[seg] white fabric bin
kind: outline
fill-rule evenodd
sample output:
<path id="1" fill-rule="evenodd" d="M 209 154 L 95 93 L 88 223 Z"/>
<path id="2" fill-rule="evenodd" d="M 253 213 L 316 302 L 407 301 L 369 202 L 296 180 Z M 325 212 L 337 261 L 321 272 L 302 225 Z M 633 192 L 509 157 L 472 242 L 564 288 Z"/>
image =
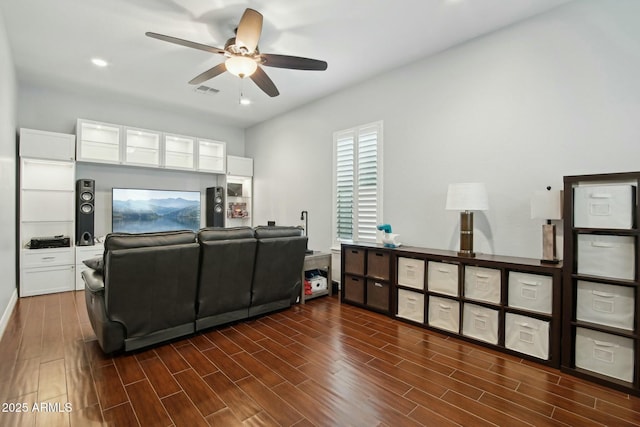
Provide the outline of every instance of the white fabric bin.
<path id="1" fill-rule="evenodd" d="M 510 313 L 505 314 L 505 347 L 509 349 L 545 360 L 549 360 L 549 322 L 529 317 Z"/>
<path id="2" fill-rule="evenodd" d="M 464 290 L 466 298 L 500 304 L 501 286 L 501 274 L 500 270 L 474 266 L 465 266 L 464 283 Z"/>
<path id="3" fill-rule="evenodd" d="M 519 308 L 530 311 L 548 314 L 552 314 L 552 306 L 553 284 L 552 277 L 548 276 L 521 272 L 510 271 L 508 275 L 508 304 L 510 307 Z"/>
<path id="4" fill-rule="evenodd" d="M 630 229 L 633 227 L 633 211 L 635 203 L 635 186 L 629 185 L 606 185 L 602 186 L 579 186 L 574 188 L 574 227 L 581 228 L 597 228 Z"/>
<path id="5" fill-rule="evenodd" d="M 590 275 L 602 277 L 633 280 L 635 275 L 635 249 L 634 238 L 631 236 L 618 236 L 586 234 L 578 234 L 577 248 L 578 274 Z"/>
<path id="6" fill-rule="evenodd" d="M 606 284 L 584 281 L 577 281 L 577 299 L 576 316 L 577 320 L 615 327 L 628 330 L 634 330 L 634 320 L 635 304 L 634 289 L 630 287 Z"/>
<path id="7" fill-rule="evenodd" d="M 432 261 L 428 261 L 428 268 L 427 287 L 429 291 L 454 296 L 459 296 L 458 283 L 458 265 Z"/>
<path id="8" fill-rule="evenodd" d="M 428 314 L 428 321 L 430 326 L 446 330 L 455 333 L 459 333 L 459 317 L 460 311 L 459 302 L 451 299 L 432 296 L 429 297 Z"/>
<path id="9" fill-rule="evenodd" d="M 479 340 L 493 344 L 498 344 L 498 311 L 473 304 L 463 304 L 463 326 L 462 331 L 464 336 L 470 337 Z"/>
<path id="10" fill-rule="evenodd" d="M 425 261 L 410 258 L 398 257 L 398 285 L 422 290 L 424 289 Z"/>
<path id="11" fill-rule="evenodd" d="M 633 340 L 629 338 L 619 336 L 583 328 L 576 328 L 575 347 L 575 364 L 577 368 L 580 368 L 629 382 L 633 382 L 634 364 L 634 357 Z"/>
<path id="12" fill-rule="evenodd" d="M 398 289 L 398 306 L 397 317 L 399 317 L 421 323 L 424 323 L 424 295 L 420 293 L 401 289 Z"/>

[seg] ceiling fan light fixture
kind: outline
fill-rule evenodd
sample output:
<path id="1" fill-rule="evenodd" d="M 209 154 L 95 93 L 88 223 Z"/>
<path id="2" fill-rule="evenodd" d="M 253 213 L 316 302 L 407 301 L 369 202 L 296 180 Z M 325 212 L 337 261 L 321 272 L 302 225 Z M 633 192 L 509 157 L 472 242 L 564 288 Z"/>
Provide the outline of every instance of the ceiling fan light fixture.
<path id="1" fill-rule="evenodd" d="M 242 78 L 250 76 L 256 71 L 258 65 L 256 61 L 251 58 L 244 56 L 230 56 L 225 62 L 226 69 L 231 73 L 237 76 Z"/>

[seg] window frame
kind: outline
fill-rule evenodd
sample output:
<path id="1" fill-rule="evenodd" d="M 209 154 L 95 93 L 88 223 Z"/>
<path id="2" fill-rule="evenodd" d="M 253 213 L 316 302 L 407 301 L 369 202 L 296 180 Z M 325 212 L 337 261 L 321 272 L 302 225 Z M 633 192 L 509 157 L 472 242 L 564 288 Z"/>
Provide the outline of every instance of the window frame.
<path id="1" fill-rule="evenodd" d="M 376 217 L 375 219 L 376 225 L 382 223 L 383 205 L 383 121 L 377 121 L 333 132 L 333 153 L 332 164 L 333 162 L 332 175 L 333 182 L 332 191 L 332 247 L 339 247 L 341 243 L 351 243 L 355 241 L 366 243 L 377 243 L 377 232 L 374 237 L 369 239 L 363 238 L 358 238 L 361 224 L 358 218 L 360 204 L 358 196 L 358 187 L 359 183 L 358 176 L 359 171 L 358 167 L 360 143 L 360 139 L 363 134 L 372 129 L 376 131 Z M 338 206 L 337 178 L 338 164 L 337 160 L 338 152 L 338 141 L 342 136 L 353 134 L 354 144 L 353 167 L 353 203 L 354 207 L 352 219 L 353 231 L 351 239 L 340 238 L 338 234 L 338 214 L 337 210 Z"/>

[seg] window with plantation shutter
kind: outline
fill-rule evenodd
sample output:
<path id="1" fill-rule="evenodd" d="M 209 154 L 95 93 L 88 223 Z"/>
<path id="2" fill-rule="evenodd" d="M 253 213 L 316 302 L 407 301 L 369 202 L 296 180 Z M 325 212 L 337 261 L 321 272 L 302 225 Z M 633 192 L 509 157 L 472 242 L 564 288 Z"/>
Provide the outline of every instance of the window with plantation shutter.
<path id="1" fill-rule="evenodd" d="M 344 241 L 376 242 L 376 226 L 380 223 L 382 210 L 382 121 L 334 133 L 334 241 L 338 243 Z"/>

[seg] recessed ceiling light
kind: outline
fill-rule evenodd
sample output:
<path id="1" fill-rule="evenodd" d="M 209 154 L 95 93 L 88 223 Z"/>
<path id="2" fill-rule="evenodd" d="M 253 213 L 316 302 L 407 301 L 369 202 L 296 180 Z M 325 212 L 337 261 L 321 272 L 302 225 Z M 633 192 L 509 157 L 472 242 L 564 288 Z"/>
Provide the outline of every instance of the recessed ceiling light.
<path id="1" fill-rule="evenodd" d="M 240 100 L 240 104 L 243 105 L 250 105 L 251 103 L 252 102 L 248 99 L 243 97 Z"/>
<path id="2" fill-rule="evenodd" d="M 92 58 L 91 61 L 95 66 L 101 67 L 105 67 L 108 65 L 107 61 L 104 60 L 99 58 Z"/>

